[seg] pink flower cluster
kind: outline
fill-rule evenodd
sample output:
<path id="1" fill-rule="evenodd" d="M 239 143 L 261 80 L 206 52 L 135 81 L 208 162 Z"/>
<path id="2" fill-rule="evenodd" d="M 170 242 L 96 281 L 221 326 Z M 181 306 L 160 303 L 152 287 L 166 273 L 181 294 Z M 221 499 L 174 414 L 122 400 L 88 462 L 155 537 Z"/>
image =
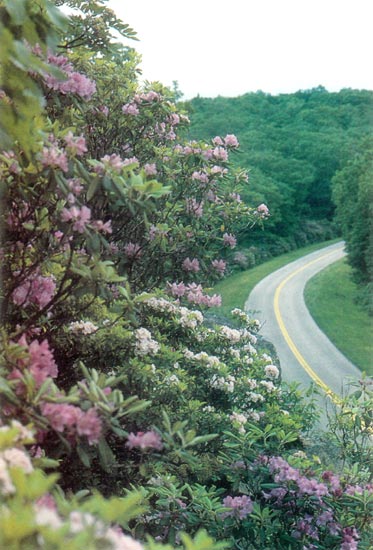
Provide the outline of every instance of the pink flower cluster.
<path id="1" fill-rule="evenodd" d="M 129 115 L 135 116 L 139 115 L 139 110 L 136 104 L 134 103 L 127 103 L 122 106 L 122 111 L 124 114 Z"/>
<path id="2" fill-rule="evenodd" d="M 203 293 L 203 290 L 201 286 L 193 283 L 186 285 L 182 282 L 178 283 L 174 282 L 175 283 L 168 283 L 168 290 L 170 294 L 178 298 L 185 296 L 187 300 L 191 303 L 198 305 L 203 305 L 209 307 L 217 307 L 221 305 L 221 296 L 216 294 L 212 296 Z"/>
<path id="3" fill-rule="evenodd" d="M 58 168 L 65 172 L 69 171 L 68 170 L 68 160 L 66 152 L 57 147 L 57 145 L 53 144 L 48 147 L 43 147 L 41 155 L 41 161 L 43 166 L 46 167 Z"/>
<path id="4" fill-rule="evenodd" d="M 86 100 L 90 99 L 96 90 L 96 86 L 95 82 L 91 80 L 84 75 L 75 71 L 74 70 L 73 66 L 66 57 L 62 56 L 49 54 L 47 58 L 49 64 L 59 69 L 63 75 L 62 79 L 56 77 L 49 74 L 45 75 L 44 78 L 45 83 L 48 87 L 65 95 L 70 93 L 78 95 Z"/>
<path id="5" fill-rule="evenodd" d="M 230 246 L 228 247 L 233 248 L 236 246 L 237 242 L 237 240 L 235 236 L 231 234 L 228 233 L 224 233 L 223 236 L 223 244 L 226 246 Z"/>
<path id="6" fill-rule="evenodd" d="M 55 279 L 51 276 L 43 276 L 35 273 L 24 280 L 12 293 L 12 299 L 15 304 L 24 307 L 26 307 L 32 304 L 36 305 L 41 310 L 51 301 L 55 293 L 56 288 Z"/>
<path id="7" fill-rule="evenodd" d="M 83 436 L 87 437 L 89 445 L 98 443 L 102 432 L 102 422 L 97 413 L 96 409 L 92 408 L 85 412 L 78 407 L 70 404 L 54 403 L 44 403 L 41 407 L 41 412 L 47 419 L 54 430 L 61 433 L 66 431 L 68 437 Z"/>
<path id="8" fill-rule="evenodd" d="M 129 449 L 138 448 L 143 450 L 148 449 L 163 450 L 163 444 L 161 438 L 159 434 L 153 431 L 141 432 L 134 433 L 130 433 L 127 440 L 126 445 Z"/>
<path id="9" fill-rule="evenodd" d="M 86 227 L 90 220 L 91 216 L 91 211 L 88 207 L 84 206 L 81 207 L 73 206 L 68 209 L 64 207 L 61 213 L 61 220 L 65 222 L 73 221 L 73 230 L 82 233 L 85 231 Z"/>
<path id="10" fill-rule="evenodd" d="M 261 218 L 266 218 L 270 216 L 269 210 L 267 206 L 263 203 L 259 205 L 256 210 L 258 214 L 259 214 Z"/>
<path id="11" fill-rule="evenodd" d="M 133 164 L 138 164 L 138 159 L 135 157 L 123 159 L 118 155 L 114 153 L 110 155 L 106 155 L 100 159 L 100 163 L 96 164 L 95 171 L 99 173 L 104 173 L 106 169 L 112 169 L 118 173 L 120 173 L 124 167 Z"/>
<path id="12" fill-rule="evenodd" d="M 56 378 L 58 374 L 58 369 L 48 342 L 46 339 L 41 342 L 34 340 L 29 344 L 27 343 L 26 336 L 22 335 L 18 342 L 20 346 L 24 347 L 27 354 L 25 358 L 19 359 L 17 362 L 17 367 L 13 369 L 9 376 L 9 379 L 14 380 L 22 378 L 24 370 L 31 374 L 35 382 L 36 387 L 39 388 L 48 377 Z M 24 390 L 24 386 L 21 382 L 17 387 L 16 392 L 19 394 L 23 394 Z"/>
<path id="13" fill-rule="evenodd" d="M 141 246 L 137 243 L 128 242 L 124 247 L 124 251 L 127 257 L 129 258 L 133 258 L 140 257 L 142 253 L 141 248 Z"/>
<path id="14" fill-rule="evenodd" d="M 202 217 L 203 213 L 203 201 L 199 202 L 198 202 L 193 198 L 187 198 L 186 201 L 186 212 L 198 218 Z"/>
<path id="15" fill-rule="evenodd" d="M 146 175 L 149 176 L 156 175 L 157 173 L 156 163 L 148 163 L 144 165 L 144 170 Z"/>
<path id="16" fill-rule="evenodd" d="M 243 519 L 247 517 L 253 510 L 253 504 L 250 498 L 246 494 L 241 496 L 235 496 L 237 497 L 228 496 L 223 499 L 223 506 L 231 509 L 232 510 L 222 513 L 221 515 L 223 519 L 230 516 L 236 517 L 238 519 Z"/>
<path id="17" fill-rule="evenodd" d="M 192 179 L 196 181 L 198 181 L 202 183 L 208 183 L 209 181 L 209 177 L 207 173 L 203 171 L 199 170 L 201 171 L 194 171 L 192 174 Z"/>
<path id="18" fill-rule="evenodd" d="M 216 259 L 211 262 L 211 263 L 212 268 L 220 275 L 224 275 L 226 268 L 226 263 L 225 261 L 221 259 L 219 260 Z"/>
<path id="19" fill-rule="evenodd" d="M 220 136 L 216 136 L 212 141 L 214 145 L 219 146 L 223 146 L 227 147 L 238 148 L 239 144 L 238 140 L 236 136 L 232 134 L 227 134 L 223 140 Z"/>
<path id="20" fill-rule="evenodd" d="M 78 156 L 82 156 L 86 151 L 87 153 L 87 148 L 85 139 L 83 135 L 77 136 L 77 137 L 73 135 L 71 131 L 69 131 L 64 138 L 67 147 L 71 153 L 76 155 Z"/>
<path id="21" fill-rule="evenodd" d="M 286 460 L 281 457 L 273 457 L 269 459 L 269 469 L 274 475 L 274 479 L 276 483 L 285 482 L 294 482 L 297 486 L 299 496 L 306 494 L 319 497 L 329 495 L 328 486 L 324 483 L 320 483 L 315 479 L 302 476 L 299 470 L 290 466 Z"/>
<path id="22" fill-rule="evenodd" d="M 194 258 L 192 260 L 188 257 L 186 258 L 185 258 L 182 264 L 182 267 L 184 271 L 193 272 L 198 272 L 200 269 L 200 267 L 198 259 Z"/>

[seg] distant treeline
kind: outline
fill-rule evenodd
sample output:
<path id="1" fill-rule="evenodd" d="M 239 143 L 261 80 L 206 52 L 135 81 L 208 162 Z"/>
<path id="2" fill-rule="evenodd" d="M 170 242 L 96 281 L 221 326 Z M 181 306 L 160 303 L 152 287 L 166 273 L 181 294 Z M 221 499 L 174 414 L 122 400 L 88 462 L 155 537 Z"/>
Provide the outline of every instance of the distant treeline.
<path id="1" fill-rule="evenodd" d="M 271 213 L 263 230 L 259 228 L 241 236 L 240 243 L 246 249 L 251 247 L 253 254 L 246 259 L 251 263 L 311 242 L 320 241 L 337 235 L 341 225 L 335 222 L 335 205 L 332 198 L 332 178 L 359 154 L 365 137 L 373 132 L 373 91 L 345 89 L 337 93 L 331 93 L 321 86 L 313 89 L 275 96 L 261 92 L 250 93 L 234 98 L 196 98 L 184 104 L 191 118 L 190 139 L 205 139 L 229 133 L 236 134 L 241 146 L 236 161 L 238 165 L 249 170 L 249 181 L 241 192 L 241 196 L 251 204 L 267 203 Z"/>

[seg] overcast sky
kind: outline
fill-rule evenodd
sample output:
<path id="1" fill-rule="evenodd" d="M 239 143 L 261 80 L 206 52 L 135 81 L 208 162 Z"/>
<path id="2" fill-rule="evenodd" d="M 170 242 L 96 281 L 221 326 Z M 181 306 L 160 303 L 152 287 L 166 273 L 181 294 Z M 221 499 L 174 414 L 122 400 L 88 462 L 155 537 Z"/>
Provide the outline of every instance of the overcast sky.
<path id="1" fill-rule="evenodd" d="M 157 80 L 170 87 L 176 80 L 186 100 L 196 96 L 209 97 L 223 96 L 232 97 L 259 90 L 273 94 L 292 92 L 322 85 L 330 91 L 337 91 L 345 87 L 373 90 L 372 54 L 373 50 L 373 0 L 109 0 L 108 4 L 120 18 L 138 33 L 139 42 L 129 42 L 142 56 L 141 68 L 145 80 Z"/>

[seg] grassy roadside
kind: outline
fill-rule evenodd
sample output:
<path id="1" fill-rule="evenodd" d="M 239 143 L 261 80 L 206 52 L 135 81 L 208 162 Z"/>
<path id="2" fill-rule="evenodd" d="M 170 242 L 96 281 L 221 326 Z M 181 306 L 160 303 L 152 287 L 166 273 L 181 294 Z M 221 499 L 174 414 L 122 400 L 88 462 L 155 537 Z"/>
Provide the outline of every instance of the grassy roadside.
<path id="1" fill-rule="evenodd" d="M 345 260 L 340 260 L 314 276 L 308 283 L 305 289 L 305 300 L 309 311 L 320 328 L 343 354 L 347 357 L 358 367 L 369 375 L 373 375 L 373 319 L 360 307 L 354 301 L 356 288 L 350 277 L 351 269 Z"/>
<path id="2" fill-rule="evenodd" d="M 307 254 L 337 242 L 341 239 L 336 239 L 307 246 L 276 257 L 255 267 L 248 270 L 236 273 L 223 280 L 213 287 L 213 292 L 222 295 L 222 305 L 220 308 L 216 308 L 216 312 L 219 316 L 229 316 L 230 311 L 234 308 L 239 308 L 243 309 L 245 303 L 251 291 L 259 281 L 274 271 L 295 260 Z"/>

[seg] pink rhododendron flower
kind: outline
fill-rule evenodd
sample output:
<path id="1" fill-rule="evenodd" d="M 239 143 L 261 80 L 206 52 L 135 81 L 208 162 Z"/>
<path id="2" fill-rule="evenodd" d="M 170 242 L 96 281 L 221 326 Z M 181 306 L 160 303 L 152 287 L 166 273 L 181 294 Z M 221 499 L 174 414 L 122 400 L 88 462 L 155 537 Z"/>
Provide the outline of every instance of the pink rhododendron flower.
<path id="1" fill-rule="evenodd" d="M 87 152 L 87 148 L 85 139 L 83 135 L 82 135 L 75 137 L 70 130 L 66 135 L 64 139 L 65 142 L 69 150 L 74 154 L 81 156 L 86 152 Z"/>
<path id="2" fill-rule="evenodd" d="M 201 286 L 194 283 L 187 284 L 187 290 L 186 294 L 187 300 L 191 303 L 199 305 L 203 305 L 209 307 L 216 307 L 221 305 L 221 296 L 216 294 L 211 296 L 204 294 Z"/>
<path id="3" fill-rule="evenodd" d="M 136 104 L 132 103 L 128 103 L 122 106 L 122 111 L 124 114 L 131 115 L 135 116 L 139 114 L 139 110 Z"/>
<path id="4" fill-rule="evenodd" d="M 192 175 L 192 179 L 204 183 L 208 183 L 209 181 L 209 179 L 208 174 L 202 171 L 194 171 Z"/>
<path id="5" fill-rule="evenodd" d="M 223 241 L 224 245 L 231 247 L 229 248 L 234 248 L 236 245 L 237 241 L 235 236 L 231 234 L 225 233 L 223 235 Z"/>
<path id="6" fill-rule="evenodd" d="M 66 428 L 71 433 L 73 429 L 76 425 L 78 418 L 82 413 L 81 409 L 73 405 L 60 403 L 46 403 L 41 406 L 41 412 L 47 419 L 54 430 L 62 433 Z"/>
<path id="7" fill-rule="evenodd" d="M 96 86 L 95 82 L 91 80 L 84 75 L 73 70 L 73 66 L 66 57 L 50 54 L 48 56 L 48 61 L 51 65 L 55 65 L 61 70 L 65 77 L 64 79 L 60 79 L 48 74 L 44 76 L 45 83 L 48 87 L 65 95 L 69 93 L 76 94 L 86 99 L 90 99 L 96 90 Z"/>
<path id="8" fill-rule="evenodd" d="M 256 210 L 263 218 L 267 217 L 270 215 L 268 207 L 263 203 L 259 205 Z"/>
<path id="9" fill-rule="evenodd" d="M 43 147 L 41 159 L 42 165 L 46 167 L 59 168 L 66 173 L 68 170 L 68 161 L 66 153 L 53 144 L 52 146 L 48 147 Z"/>
<path id="10" fill-rule="evenodd" d="M 157 174 L 157 170 L 156 165 L 155 163 L 149 164 L 149 163 L 144 165 L 144 170 L 146 175 L 148 176 L 155 175 Z"/>
<path id="11" fill-rule="evenodd" d="M 241 197 L 239 194 L 235 193 L 230 193 L 229 196 L 231 198 L 237 202 L 240 203 L 242 202 Z"/>
<path id="12" fill-rule="evenodd" d="M 141 256 L 142 252 L 141 250 L 141 246 L 137 243 L 128 242 L 124 247 L 124 251 L 127 257 L 129 258 L 133 258 Z"/>
<path id="13" fill-rule="evenodd" d="M 87 412 L 83 412 L 82 414 L 78 416 L 77 421 L 76 429 L 79 436 L 86 436 L 90 445 L 94 444 L 98 442 L 101 436 L 102 430 L 102 424 L 101 420 L 98 415 L 96 409 L 90 408 Z"/>
<path id="14" fill-rule="evenodd" d="M 136 432 L 138 434 L 130 433 L 127 440 L 126 445 L 129 449 L 138 448 L 143 449 L 149 449 L 162 450 L 163 444 L 161 438 L 159 434 L 153 431 L 148 431 L 146 432 Z"/>
<path id="15" fill-rule="evenodd" d="M 193 198 L 187 198 L 186 201 L 186 209 L 188 213 L 193 215 L 198 218 L 202 217 L 203 213 L 203 201 L 199 202 L 198 202 Z"/>
<path id="16" fill-rule="evenodd" d="M 215 146 L 223 146 L 224 144 L 224 143 L 221 137 L 219 136 L 215 136 L 217 137 L 214 137 L 212 141 Z"/>
<path id="17" fill-rule="evenodd" d="M 225 136 L 224 141 L 225 146 L 235 148 L 239 147 L 239 143 L 237 138 L 236 136 L 232 134 L 229 134 Z"/>
<path id="18" fill-rule="evenodd" d="M 222 514 L 223 518 L 230 516 L 236 517 L 240 519 L 243 519 L 249 515 L 253 510 L 253 504 L 250 498 L 246 495 L 232 497 L 228 496 L 223 499 L 223 505 L 231 510 Z"/>
<path id="19" fill-rule="evenodd" d="M 183 261 L 182 266 L 182 268 L 186 271 L 194 272 L 198 272 L 200 269 L 200 267 L 198 259 L 194 258 L 192 260 L 188 257 Z"/>
<path id="20" fill-rule="evenodd" d="M 218 146 L 213 150 L 212 154 L 214 158 L 219 160 L 226 161 L 228 160 L 228 153 L 224 147 Z"/>
<path id="21" fill-rule="evenodd" d="M 76 206 L 72 206 L 70 209 L 63 208 L 61 214 L 61 218 L 63 222 L 73 221 L 73 230 L 82 233 L 84 232 L 86 225 L 90 220 L 91 215 L 91 211 L 88 207 L 84 206 L 80 208 Z"/>
<path id="22" fill-rule="evenodd" d="M 28 368 L 36 382 L 37 387 L 40 387 L 45 380 L 49 377 L 54 378 L 58 376 L 58 370 L 52 351 L 50 350 L 48 341 L 45 339 L 40 343 L 36 340 L 31 342 L 28 347 L 29 358 L 28 363 Z M 21 343 L 27 343 L 24 338 Z"/>
<path id="23" fill-rule="evenodd" d="M 104 223 L 104 222 L 100 220 L 96 220 L 91 223 L 92 227 L 99 231 L 103 233 L 110 234 L 112 233 L 111 220 L 108 220 L 108 221 Z"/>
<path id="24" fill-rule="evenodd" d="M 125 165 L 124 162 L 120 156 L 116 154 L 112 154 L 110 155 L 106 155 L 100 159 L 104 166 L 113 169 L 119 173 Z"/>
<path id="25" fill-rule="evenodd" d="M 30 276 L 13 291 L 12 296 L 13 302 L 17 305 L 25 307 L 31 304 L 34 304 L 41 310 L 51 301 L 55 293 L 56 287 L 54 277 L 50 276 L 42 276 L 36 273 Z"/>
<path id="26" fill-rule="evenodd" d="M 174 282 L 173 284 L 168 283 L 168 289 L 171 294 L 176 297 L 183 297 L 187 289 L 186 285 L 182 282 L 178 283 Z"/>
<path id="27" fill-rule="evenodd" d="M 82 185 L 82 180 L 78 178 L 72 178 L 67 180 L 67 184 L 72 193 L 76 196 L 79 196 L 83 190 L 84 189 L 84 185 Z"/>
<path id="28" fill-rule="evenodd" d="M 226 267 L 226 263 L 223 259 L 219 260 L 216 259 L 211 262 L 212 267 L 221 275 L 222 275 L 225 273 Z"/>
<path id="29" fill-rule="evenodd" d="M 87 437 L 89 445 L 94 444 L 98 442 L 102 432 L 102 423 L 95 408 L 91 408 L 86 412 L 82 411 L 79 407 L 73 405 L 60 403 L 44 403 L 41 407 L 41 412 L 47 419 L 54 430 L 62 433 L 66 430 L 71 437 L 76 435 Z"/>

